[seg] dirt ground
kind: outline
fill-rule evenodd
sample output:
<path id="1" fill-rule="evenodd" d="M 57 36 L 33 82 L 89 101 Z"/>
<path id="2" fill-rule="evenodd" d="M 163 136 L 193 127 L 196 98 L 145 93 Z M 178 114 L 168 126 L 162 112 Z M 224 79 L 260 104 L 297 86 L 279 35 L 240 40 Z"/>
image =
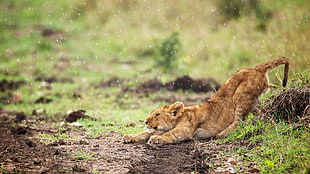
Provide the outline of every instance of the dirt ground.
<path id="1" fill-rule="evenodd" d="M 25 126 L 10 126 L 11 124 L 2 121 L 0 128 L 0 164 L 2 168 L 0 172 L 7 173 L 170 173 L 189 173 L 193 172 L 202 173 L 225 173 L 246 172 L 260 172 L 251 166 L 255 164 L 242 164 L 242 156 L 233 153 L 237 148 L 248 149 L 252 147 L 241 142 L 236 144 L 226 143 L 217 143 L 213 140 L 199 141 L 193 140 L 177 144 L 157 146 L 152 146 L 145 144 L 124 144 L 120 141 L 122 136 L 114 132 L 107 133 L 95 138 L 90 137 L 86 132 L 80 129 L 74 129 L 70 127 L 50 127 L 51 123 L 44 123 L 37 120 L 28 120 Z M 60 131 L 70 136 L 53 142 L 45 141 L 40 141 L 39 133 L 51 135 L 55 135 Z M 82 154 L 88 154 L 83 156 Z"/>

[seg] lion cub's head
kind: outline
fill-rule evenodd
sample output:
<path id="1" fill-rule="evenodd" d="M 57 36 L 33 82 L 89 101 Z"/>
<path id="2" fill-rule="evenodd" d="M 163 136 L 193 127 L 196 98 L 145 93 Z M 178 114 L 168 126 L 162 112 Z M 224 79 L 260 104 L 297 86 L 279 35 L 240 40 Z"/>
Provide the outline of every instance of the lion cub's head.
<path id="1" fill-rule="evenodd" d="M 179 118 L 183 115 L 184 109 L 184 104 L 181 102 L 175 102 L 175 103 L 169 106 L 163 106 L 158 108 L 151 112 L 149 117 L 147 118 L 145 123 L 146 125 L 145 127 L 148 133 L 152 133 L 156 131 L 165 132 L 166 132 L 174 128 L 176 123 L 177 123 L 178 118 Z"/>

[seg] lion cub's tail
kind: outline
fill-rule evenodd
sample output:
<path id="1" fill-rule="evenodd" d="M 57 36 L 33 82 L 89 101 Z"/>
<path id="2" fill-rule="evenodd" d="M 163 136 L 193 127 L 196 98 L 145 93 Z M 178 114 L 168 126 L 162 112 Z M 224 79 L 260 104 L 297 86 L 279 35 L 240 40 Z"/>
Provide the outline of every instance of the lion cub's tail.
<path id="1" fill-rule="evenodd" d="M 264 72 L 267 72 L 276 67 L 280 65 L 285 64 L 284 72 L 284 76 L 282 84 L 284 88 L 285 87 L 287 83 L 288 77 L 289 63 L 289 59 L 285 57 L 279 57 L 281 58 L 277 58 L 264 63 L 256 66 L 254 68 L 261 70 Z"/>

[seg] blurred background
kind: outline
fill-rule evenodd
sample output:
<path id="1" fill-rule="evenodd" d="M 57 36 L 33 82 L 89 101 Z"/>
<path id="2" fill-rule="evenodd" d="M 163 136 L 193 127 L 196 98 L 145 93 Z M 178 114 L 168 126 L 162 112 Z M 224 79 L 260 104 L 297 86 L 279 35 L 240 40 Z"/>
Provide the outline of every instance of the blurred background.
<path id="1" fill-rule="evenodd" d="M 156 79 L 164 83 L 168 82 L 180 76 L 187 75 L 194 79 L 210 77 L 214 78 L 219 84 L 223 84 L 234 72 L 242 68 L 250 67 L 274 58 L 285 56 L 291 59 L 290 82 L 297 76 L 309 79 L 310 49 L 310 27 L 309 22 L 310 0 L 212 0 L 208 1 L 196 0 L 189 1 L 183 0 L 158 1 L 135 0 L 68 0 L 64 1 L 50 0 L 43 1 L 39 0 L 9 1 L 1 0 L 0 5 L 0 79 L 2 86 L 0 95 L 5 104 L 11 98 L 18 98 L 19 93 L 24 98 L 21 104 L 5 106 L 20 109 L 30 112 L 29 108 L 51 108 L 49 112 L 53 113 L 68 109 L 93 108 L 103 109 L 105 104 L 115 103 L 116 98 L 128 98 L 127 89 L 138 85 L 149 80 Z M 277 68 L 270 73 L 271 84 L 280 84 L 283 76 L 283 68 Z M 12 82 L 10 86 L 17 87 L 12 91 L 6 90 L 5 82 Z M 141 108 L 142 99 L 138 99 L 136 108 Z M 120 107 L 124 101 L 116 102 L 115 107 Z M 38 100 L 37 105 L 28 106 Z M 170 100 L 179 100 L 178 96 Z M 54 101 L 49 105 L 45 105 L 49 101 Z M 304 80 L 299 80 L 303 83 L 310 81 Z M 104 105 L 93 105 L 97 102 Z M 49 100 L 41 97 L 48 96 Z"/>
<path id="2" fill-rule="evenodd" d="M 222 83 L 234 72 L 238 69 L 251 66 L 281 56 L 289 57 L 292 61 L 292 71 L 306 71 L 309 67 L 310 43 L 310 30 L 309 19 L 310 3 L 306 0 L 216 0 L 206 1 L 196 0 L 192 1 L 180 0 L 163 1 L 123 0 L 85 0 L 81 1 L 69 0 L 65 1 L 49 0 L 45 1 L 33 0 L 23 1 L 0 1 L 1 35 L 0 47 L 1 65 L 1 76 L 14 76 L 20 73 L 28 76 L 27 78 L 49 74 L 60 75 L 71 73 L 75 75 L 100 71 L 102 76 L 125 72 L 126 76 L 133 76 L 142 75 L 146 72 L 156 75 L 164 76 L 166 71 L 178 75 L 189 74 L 194 77 L 213 76 Z"/>

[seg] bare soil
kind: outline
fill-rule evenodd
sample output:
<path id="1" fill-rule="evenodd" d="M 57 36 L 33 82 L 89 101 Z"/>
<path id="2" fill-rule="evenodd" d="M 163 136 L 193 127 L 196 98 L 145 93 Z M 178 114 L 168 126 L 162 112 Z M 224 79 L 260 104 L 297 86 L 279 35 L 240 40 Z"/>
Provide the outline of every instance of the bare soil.
<path id="1" fill-rule="evenodd" d="M 52 123 L 41 122 L 37 120 L 30 120 L 23 126 L 9 126 L 13 124 L 1 121 L 0 128 L 0 166 L 3 173 L 108 173 L 189 173 L 193 172 L 202 173 L 233 173 L 237 171 L 242 172 L 259 171 L 251 166 L 255 163 L 246 165 L 241 162 L 243 157 L 233 152 L 239 148 L 247 149 L 251 148 L 248 144 L 240 142 L 236 144 L 228 143 L 218 143 L 213 140 L 200 141 L 192 140 L 184 143 L 156 146 L 152 146 L 145 144 L 124 144 L 120 141 L 122 136 L 114 132 L 109 132 L 95 138 L 91 137 L 83 129 L 75 129 L 71 127 L 51 127 Z M 44 140 L 39 134 L 47 134 L 55 137 L 60 132 L 70 136 L 66 138 L 60 138 L 54 141 Z"/>

